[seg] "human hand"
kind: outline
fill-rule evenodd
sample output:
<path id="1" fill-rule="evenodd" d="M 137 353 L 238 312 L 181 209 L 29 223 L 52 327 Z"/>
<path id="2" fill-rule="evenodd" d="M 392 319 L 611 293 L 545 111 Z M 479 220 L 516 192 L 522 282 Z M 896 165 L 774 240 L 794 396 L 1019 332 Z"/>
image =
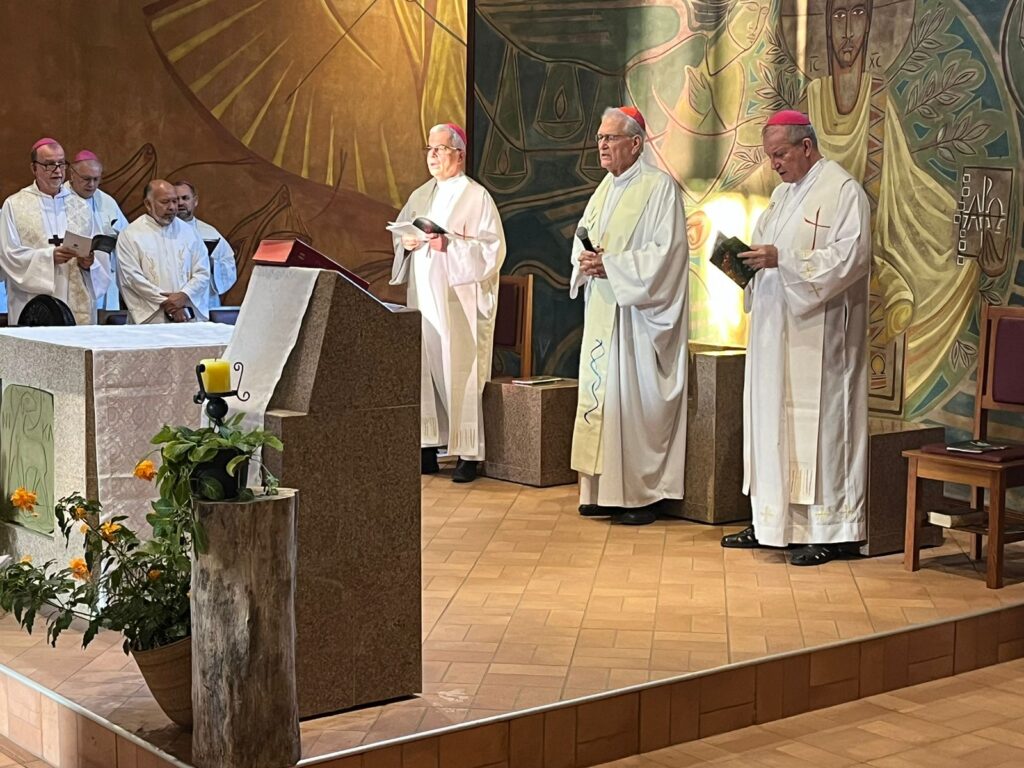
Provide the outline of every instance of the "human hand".
<path id="1" fill-rule="evenodd" d="M 403 248 L 407 251 L 413 251 L 419 248 L 423 242 L 420 238 L 410 235 L 403 235 L 401 238 Z"/>
<path id="2" fill-rule="evenodd" d="M 89 253 L 83 256 L 77 256 L 78 266 L 82 269 L 89 270 L 93 265 L 95 260 L 94 253 L 90 251 Z"/>
<path id="3" fill-rule="evenodd" d="M 586 275 L 592 277 L 603 278 L 607 277 L 603 264 L 603 251 L 599 246 L 593 251 L 585 250 L 580 253 L 578 257 L 581 272 Z"/>
<path id="4" fill-rule="evenodd" d="M 60 265 L 68 262 L 79 257 L 77 251 L 67 246 L 62 245 L 54 247 L 53 258 L 55 264 Z"/>
<path id="5" fill-rule="evenodd" d="M 159 305 L 168 315 L 173 315 L 182 310 L 186 305 L 188 301 L 188 295 L 182 292 L 166 292 L 161 294 L 167 298 Z"/>
<path id="6" fill-rule="evenodd" d="M 429 241 L 431 250 L 442 253 L 446 253 L 447 251 L 448 240 L 444 235 L 440 234 L 430 236 Z"/>
<path id="7" fill-rule="evenodd" d="M 774 245 L 768 244 L 761 245 L 753 245 L 750 251 L 737 254 L 739 258 L 743 259 L 744 263 L 755 269 L 777 268 L 778 264 L 778 250 Z"/>
<path id="8" fill-rule="evenodd" d="M 170 318 L 172 322 L 188 322 L 190 318 L 184 308 L 173 312 L 169 314 L 169 318 Z"/>

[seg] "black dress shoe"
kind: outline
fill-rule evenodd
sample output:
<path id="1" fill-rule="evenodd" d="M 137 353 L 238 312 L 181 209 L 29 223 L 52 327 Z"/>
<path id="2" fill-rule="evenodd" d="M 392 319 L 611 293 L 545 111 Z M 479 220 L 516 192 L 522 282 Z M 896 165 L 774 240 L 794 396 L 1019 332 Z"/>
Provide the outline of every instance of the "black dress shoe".
<path id="1" fill-rule="evenodd" d="M 754 527 L 749 525 L 748 527 L 737 533 L 724 536 L 721 540 L 721 546 L 725 548 L 741 548 L 745 549 L 754 548 L 759 548 L 762 546 L 756 537 Z"/>
<path id="2" fill-rule="evenodd" d="M 478 461 L 464 460 L 460 458 L 457 463 L 456 467 L 451 480 L 456 483 L 466 483 L 471 482 L 476 479 L 477 473 Z"/>
<path id="3" fill-rule="evenodd" d="M 581 504 L 578 510 L 580 515 L 586 517 L 606 517 L 612 515 L 616 508 L 602 507 L 596 504 Z"/>
<path id="4" fill-rule="evenodd" d="M 612 523 L 624 525 L 640 526 L 654 523 L 657 519 L 657 515 L 653 508 L 653 504 L 645 507 L 637 508 L 621 509 L 615 512 L 612 516 Z"/>
<path id="5" fill-rule="evenodd" d="M 436 447 L 425 447 L 421 449 L 421 474 L 435 474 L 439 472 L 439 468 L 437 456 L 439 451 Z"/>
<path id="6" fill-rule="evenodd" d="M 848 553 L 847 547 L 842 544 L 809 544 L 793 551 L 790 557 L 790 564 L 797 566 L 816 566 L 825 564 L 833 560 L 846 557 Z"/>

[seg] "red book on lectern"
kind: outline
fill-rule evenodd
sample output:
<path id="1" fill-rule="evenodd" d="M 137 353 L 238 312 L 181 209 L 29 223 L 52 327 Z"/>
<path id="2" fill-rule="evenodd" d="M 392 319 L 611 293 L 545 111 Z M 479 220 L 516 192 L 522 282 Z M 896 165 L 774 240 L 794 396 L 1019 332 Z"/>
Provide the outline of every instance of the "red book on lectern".
<path id="1" fill-rule="evenodd" d="M 370 286 L 367 281 L 300 240 L 262 240 L 253 257 L 253 262 L 260 265 L 300 267 L 330 270 L 341 273 L 351 281 L 365 290 Z"/>

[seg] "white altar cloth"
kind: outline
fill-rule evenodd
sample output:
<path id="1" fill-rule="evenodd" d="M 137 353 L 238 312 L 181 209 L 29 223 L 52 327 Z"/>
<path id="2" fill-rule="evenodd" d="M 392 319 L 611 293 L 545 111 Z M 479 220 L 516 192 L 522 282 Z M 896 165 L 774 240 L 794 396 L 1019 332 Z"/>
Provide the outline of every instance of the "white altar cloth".
<path id="1" fill-rule="evenodd" d="M 198 427 L 202 412 L 192 399 L 198 388 L 194 367 L 200 359 L 220 356 L 232 336 L 233 326 L 210 323 L 22 328 L 0 330 L 0 376 L 4 387 L 16 383 L 54 392 L 55 469 L 57 473 L 56 498 L 74 491 L 87 492 L 89 476 L 95 471 L 93 487 L 104 506 L 104 516 L 127 515 L 131 523 L 144 537 L 148 529 L 144 519 L 157 495 L 155 486 L 132 476 L 137 462 L 155 449 L 149 440 L 165 423 Z M 73 375 L 43 369 L 80 357 L 85 360 Z M 79 411 L 88 412 L 91 398 L 93 418 L 81 417 Z M 74 444 L 85 438 L 84 452 Z M 159 467 L 159 455 L 151 456 Z M 49 353 L 43 345 L 54 345 Z"/>

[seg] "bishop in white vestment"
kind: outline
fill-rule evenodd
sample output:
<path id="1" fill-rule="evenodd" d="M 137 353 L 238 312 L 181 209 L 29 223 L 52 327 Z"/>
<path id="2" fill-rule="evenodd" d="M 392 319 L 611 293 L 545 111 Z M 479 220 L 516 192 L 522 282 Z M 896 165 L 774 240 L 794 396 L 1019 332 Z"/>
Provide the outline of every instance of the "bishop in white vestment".
<path id="1" fill-rule="evenodd" d="M 209 255 L 209 265 L 211 273 L 209 307 L 218 307 L 222 305 L 221 298 L 237 281 L 237 270 L 234 251 L 227 239 L 214 227 L 196 216 L 195 211 L 199 201 L 198 193 L 192 183 L 186 180 L 178 180 L 174 184 L 178 198 L 177 211 L 178 217 L 192 228 L 203 242 Z M 208 244 L 215 244 L 211 252 Z"/>
<path id="2" fill-rule="evenodd" d="M 81 232 L 83 234 L 116 236 L 128 226 L 128 222 L 116 200 L 100 188 L 103 172 L 102 163 L 94 153 L 88 150 L 81 150 L 75 156 L 69 167 L 70 177 L 65 186 L 77 196 L 87 208 L 93 224 L 91 233 Z M 99 307 L 111 310 L 118 310 L 120 303 L 116 277 L 116 259 L 113 253 L 102 255 L 101 251 L 96 257 L 109 262 L 109 285 L 105 294 L 97 296 Z"/>
<path id="3" fill-rule="evenodd" d="M 573 438 L 572 465 L 580 477 L 580 515 L 611 516 L 613 522 L 636 525 L 654 523 L 658 501 L 684 498 L 688 340 L 688 248 L 684 210 L 679 189 L 671 177 L 647 162 L 643 155 L 645 125 L 641 113 L 632 106 L 605 110 L 597 138 L 601 165 L 609 171 L 590 200 L 579 223 L 590 242 L 583 243 L 581 230 L 573 249 L 570 294 L 574 299 L 582 287 L 585 292 L 585 318 L 580 363 L 578 406 Z"/>
<path id="4" fill-rule="evenodd" d="M 69 306 L 77 324 L 96 323 L 96 298 L 106 291 L 110 279 L 109 261 L 94 258 L 93 254 L 81 254 L 61 243 L 67 231 L 90 236 L 92 226 L 86 207 L 76 204 L 78 199 L 63 186 L 66 163 L 63 147 L 51 138 L 37 141 L 31 152 L 31 166 L 35 181 L 6 200 L 0 213 L 0 266 L 7 289 L 9 324 L 16 325 L 26 304 L 37 295 L 53 296 Z"/>
<path id="5" fill-rule="evenodd" d="M 210 273 L 206 248 L 191 227 L 177 218 L 177 197 L 174 187 L 166 180 L 154 180 L 147 185 L 145 199 L 147 213 L 132 222 L 118 238 L 117 251 L 120 291 L 133 323 L 140 324 L 207 320 Z"/>
<path id="6" fill-rule="evenodd" d="M 751 315 L 744 388 L 744 491 L 750 494 L 754 526 L 722 539 L 723 547 L 806 545 L 790 555 L 793 565 L 819 565 L 843 553 L 842 544 L 864 540 L 868 442 L 867 365 L 868 298 L 871 257 L 870 206 L 863 188 L 838 163 L 822 158 L 808 116 L 788 109 L 770 118 L 763 131 L 764 152 L 782 181 L 754 229 L 752 251 L 740 255 L 758 271 L 745 290 L 745 308 Z"/>
<path id="7" fill-rule="evenodd" d="M 490 379 L 500 269 L 505 257 L 505 239 L 498 211 L 487 190 L 465 175 L 466 135 L 460 126 L 444 123 L 430 130 L 425 156 L 432 179 L 414 191 L 399 216 L 399 222 L 411 222 L 422 216 L 449 234 L 394 235 L 395 258 L 390 284 L 408 283 L 408 305 L 422 314 L 421 413 L 421 442 L 424 474 L 437 472 L 437 447 L 447 446 L 447 454 L 460 457 L 452 481 L 471 482 L 476 476 L 478 462 L 485 458 L 482 400 L 484 384 Z"/>

